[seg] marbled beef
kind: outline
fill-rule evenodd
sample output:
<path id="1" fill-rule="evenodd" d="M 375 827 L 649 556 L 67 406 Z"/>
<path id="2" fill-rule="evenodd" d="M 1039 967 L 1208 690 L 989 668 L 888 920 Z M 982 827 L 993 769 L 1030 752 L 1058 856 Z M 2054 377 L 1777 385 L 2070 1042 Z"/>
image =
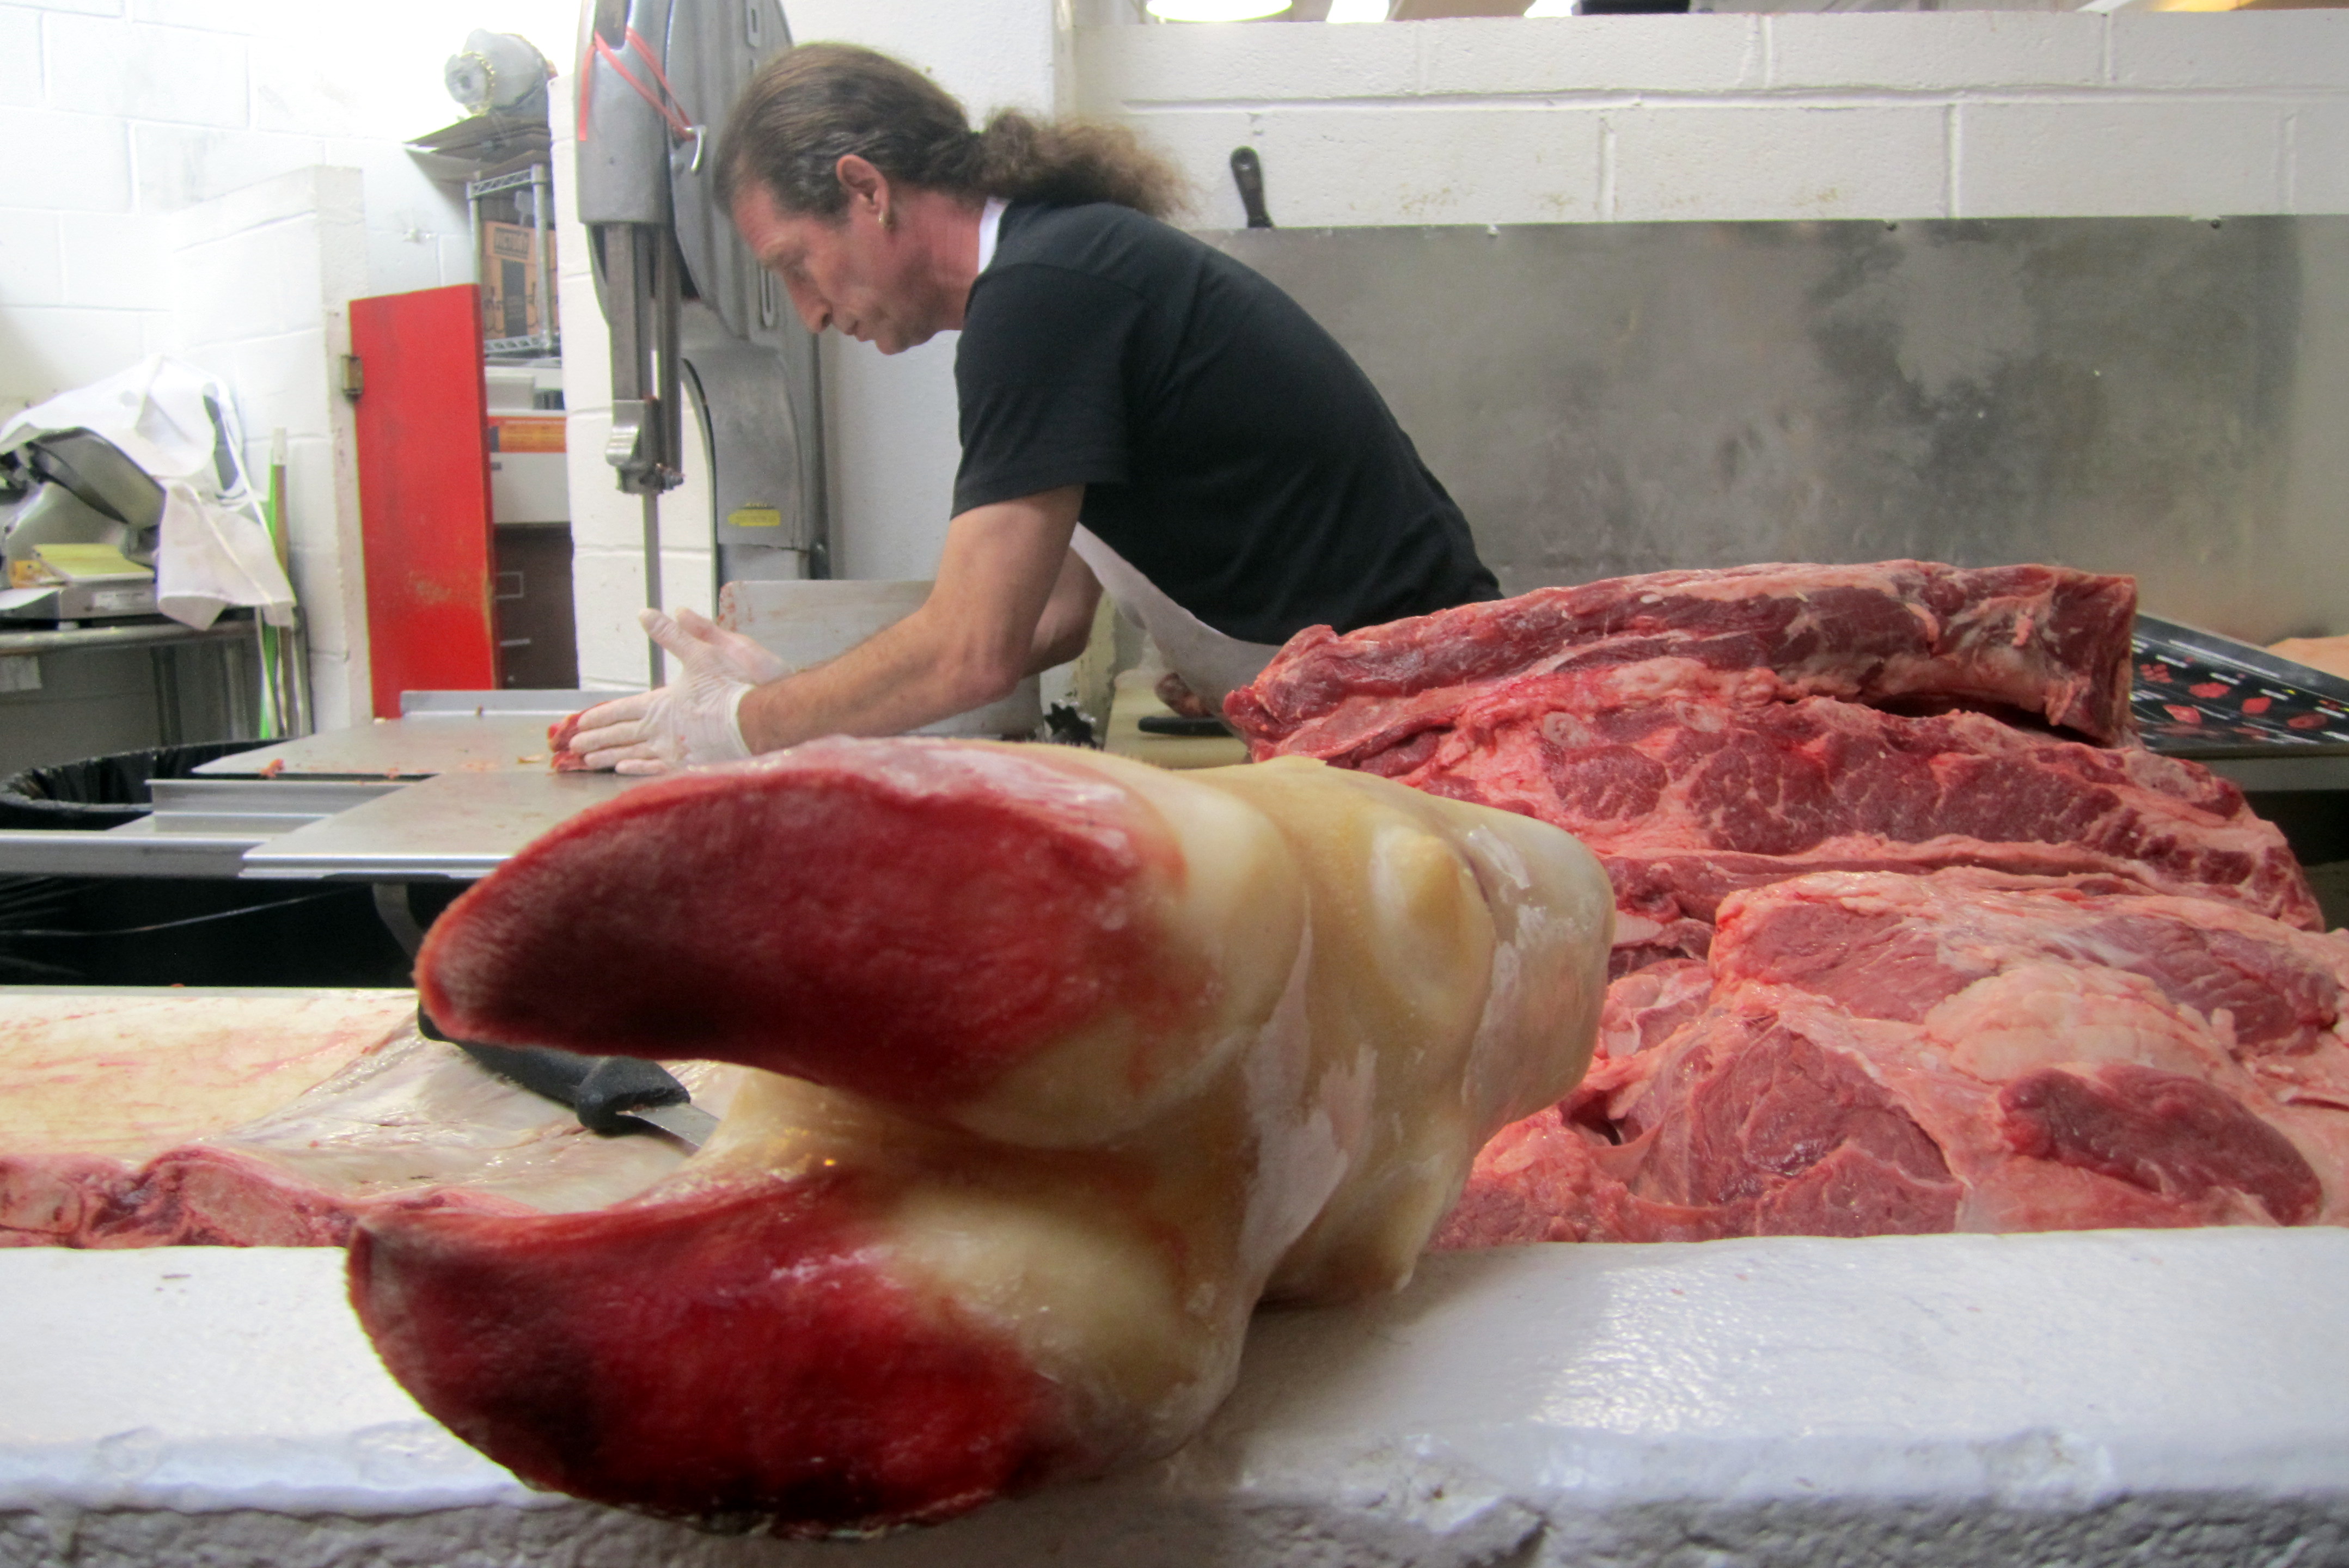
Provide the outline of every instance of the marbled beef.
<path id="1" fill-rule="evenodd" d="M 2287 1225 L 2349 1220 L 2349 1060 L 2342 1014 L 2349 936 L 2309 934 L 2213 900 L 2122 891 L 2107 879 L 2038 880 L 1961 870 L 1931 874 L 1814 874 L 1729 897 L 1708 962 L 1665 962 L 1614 983 L 1599 1060 L 1563 1105 L 1509 1128 L 1486 1147 L 1437 1244 L 1457 1246 L 1547 1239 L 1661 1240 L 1775 1233 L 1845 1234 L 2243 1223 Z"/>

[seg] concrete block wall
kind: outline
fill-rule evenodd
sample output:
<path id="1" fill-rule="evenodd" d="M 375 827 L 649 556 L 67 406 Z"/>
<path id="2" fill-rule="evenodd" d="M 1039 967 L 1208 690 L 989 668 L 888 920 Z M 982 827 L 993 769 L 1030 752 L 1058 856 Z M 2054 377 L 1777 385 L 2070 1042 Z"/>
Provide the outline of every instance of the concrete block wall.
<path id="1" fill-rule="evenodd" d="M 221 376 L 235 391 L 246 438 L 243 458 L 257 490 L 266 486 L 273 428 L 287 432 L 287 511 L 290 573 L 307 624 L 316 721 L 322 729 L 364 721 L 369 710 L 365 603 L 352 409 L 339 391 L 340 357 L 349 350 L 348 301 L 367 292 L 368 250 L 360 170 L 309 166 L 182 209 L 165 221 L 170 245 L 170 351 Z"/>
<path id="2" fill-rule="evenodd" d="M 1264 162 L 1270 214 L 1282 225 L 2341 212 L 2349 210 L 2349 12 L 2313 10 L 2204 15 L 1969 12 L 1469 20 L 1339 27 L 1104 26 L 1076 30 L 1075 104 L 1134 124 L 1183 162 L 1202 191 L 1195 222 L 1237 227 L 1244 219 L 1225 161 L 1235 146 L 1254 144 Z"/>

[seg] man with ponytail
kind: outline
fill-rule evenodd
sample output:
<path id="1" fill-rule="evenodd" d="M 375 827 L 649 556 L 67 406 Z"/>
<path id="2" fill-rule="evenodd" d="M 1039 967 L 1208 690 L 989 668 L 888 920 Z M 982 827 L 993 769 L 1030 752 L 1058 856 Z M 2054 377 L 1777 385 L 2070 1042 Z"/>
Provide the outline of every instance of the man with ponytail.
<path id="1" fill-rule="evenodd" d="M 1498 594 L 1459 512 L 1359 367 L 1304 311 L 1266 278 L 1164 222 L 1183 205 L 1184 179 L 1122 127 L 1000 111 L 974 131 L 958 102 L 912 67 L 862 47 L 812 43 L 769 62 L 737 105 L 717 150 L 719 190 L 753 254 L 780 278 L 810 330 L 831 327 L 890 354 L 959 329 L 956 367 L 962 452 L 949 527 L 929 599 L 914 614 L 827 664 L 775 678 L 762 652 L 689 612 L 645 621 L 686 672 L 673 685 L 590 708 L 570 747 L 589 766 L 636 772 L 737 758 L 826 733 L 895 734 L 997 700 L 1025 676 L 1081 652 L 1104 588 L 1151 633 L 1178 676 L 1210 706 L 1251 677 L 1290 634 L 1317 624 L 1344 631 Z"/>

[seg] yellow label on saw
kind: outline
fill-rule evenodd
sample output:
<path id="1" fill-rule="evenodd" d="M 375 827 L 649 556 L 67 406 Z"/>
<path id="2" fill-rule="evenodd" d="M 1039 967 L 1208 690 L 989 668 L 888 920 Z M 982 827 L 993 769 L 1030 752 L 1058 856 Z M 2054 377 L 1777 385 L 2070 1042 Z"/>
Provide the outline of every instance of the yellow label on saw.
<path id="1" fill-rule="evenodd" d="M 780 528 L 783 522 L 780 509 L 752 506 L 737 509 L 728 514 L 728 523 L 740 528 Z"/>

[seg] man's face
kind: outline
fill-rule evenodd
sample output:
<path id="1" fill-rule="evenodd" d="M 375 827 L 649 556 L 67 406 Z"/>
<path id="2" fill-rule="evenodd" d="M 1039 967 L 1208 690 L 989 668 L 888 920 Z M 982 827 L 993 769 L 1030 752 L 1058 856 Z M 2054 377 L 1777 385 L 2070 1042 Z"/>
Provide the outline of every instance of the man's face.
<path id="1" fill-rule="evenodd" d="M 883 225 L 870 202 L 853 198 L 838 221 L 781 211 L 766 188 L 753 181 L 733 205 L 734 222 L 759 262 L 783 283 L 801 318 L 812 333 L 830 326 L 889 356 L 926 341 L 943 327 L 922 284 L 916 248 L 905 242 L 903 232 Z"/>

